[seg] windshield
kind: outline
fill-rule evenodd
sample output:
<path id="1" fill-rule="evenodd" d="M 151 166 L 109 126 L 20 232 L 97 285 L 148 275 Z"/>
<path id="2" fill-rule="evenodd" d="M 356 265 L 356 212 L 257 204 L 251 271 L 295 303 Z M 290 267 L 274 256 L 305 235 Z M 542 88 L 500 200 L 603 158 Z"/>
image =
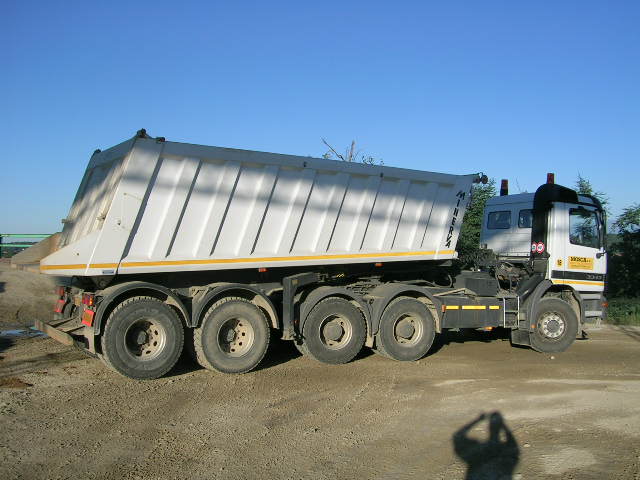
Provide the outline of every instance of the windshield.
<path id="1" fill-rule="evenodd" d="M 573 244 L 593 248 L 601 248 L 601 238 L 602 240 L 600 217 L 596 211 L 583 208 L 570 209 L 569 233 L 570 235 L 570 242 Z"/>

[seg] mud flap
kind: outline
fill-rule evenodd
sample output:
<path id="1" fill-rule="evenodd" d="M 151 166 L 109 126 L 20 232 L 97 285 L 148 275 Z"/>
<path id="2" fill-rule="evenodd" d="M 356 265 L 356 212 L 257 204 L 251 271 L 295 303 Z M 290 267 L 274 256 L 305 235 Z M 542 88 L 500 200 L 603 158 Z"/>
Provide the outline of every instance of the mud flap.
<path id="1" fill-rule="evenodd" d="M 518 345 L 531 346 L 530 339 L 530 333 L 525 330 L 515 329 L 511 331 L 511 343 Z"/>

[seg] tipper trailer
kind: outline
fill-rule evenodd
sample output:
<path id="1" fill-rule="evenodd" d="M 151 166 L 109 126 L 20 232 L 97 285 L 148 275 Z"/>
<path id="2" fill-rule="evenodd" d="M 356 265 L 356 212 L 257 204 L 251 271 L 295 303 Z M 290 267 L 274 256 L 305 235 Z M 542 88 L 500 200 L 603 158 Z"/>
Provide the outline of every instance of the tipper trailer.
<path id="1" fill-rule="evenodd" d="M 131 139 L 92 156 L 62 231 L 58 250 L 40 261 L 41 272 L 67 278 L 59 288 L 53 322 L 37 322 L 36 327 L 59 341 L 81 347 L 120 373 L 137 380 L 160 377 L 172 368 L 186 346 L 203 367 L 229 373 L 243 373 L 255 368 L 266 354 L 272 333 L 293 341 L 302 353 L 325 363 L 337 364 L 351 361 L 365 345 L 392 359 L 411 362 L 427 354 L 437 334 L 446 329 L 510 329 L 512 342 L 544 352 L 564 351 L 581 333 L 586 316 L 602 315 L 605 259 L 603 213 L 598 201 L 551 183 L 542 186 L 530 200 L 532 214 L 531 251 L 515 260 L 499 251 L 488 256 L 483 270 L 451 273 L 457 239 L 474 182 L 487 182 L 483 174 L 455 175 L 269 153 L 179 143 L 149 137 L 143 129 Z M 579 217 L 581 234 L 598 237 L 576 244 L 568 231 L 575 226 Z"/>

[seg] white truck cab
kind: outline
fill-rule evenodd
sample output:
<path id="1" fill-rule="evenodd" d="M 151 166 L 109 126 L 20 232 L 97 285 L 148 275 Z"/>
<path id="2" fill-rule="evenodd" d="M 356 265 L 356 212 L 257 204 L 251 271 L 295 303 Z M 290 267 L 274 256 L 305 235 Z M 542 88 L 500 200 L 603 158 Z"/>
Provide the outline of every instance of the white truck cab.
<path id="1" fill-rule="evenodd" d="M 522 269 L 533 268 L 554 285 L 565 286 L 576 293 L 587 306 L 584 310 L 584 318 L 603 316 L 603 310 L 601 306 L 607 270 L 605 216 L 600 202 L 593 196 L 579 194 L 573 190 L 553 183 L 553 174 L 549 174 L 547 183 L 543 185 L 535 193 L 508 194 L 508 183 L 503 179 L 501 187 L 501 195 L 488 200 L 484 210 L 481 234 L 481 246 L 490 250 L 495 254 L 497 275 L 506 280 Z"/>

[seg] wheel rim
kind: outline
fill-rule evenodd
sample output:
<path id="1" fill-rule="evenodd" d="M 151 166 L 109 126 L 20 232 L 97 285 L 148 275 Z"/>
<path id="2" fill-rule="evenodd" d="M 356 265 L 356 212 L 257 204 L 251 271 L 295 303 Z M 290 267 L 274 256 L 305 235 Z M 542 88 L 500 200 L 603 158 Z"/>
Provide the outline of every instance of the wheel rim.
<path id="1" fill-rule="evenodd" d="M 141 318 L 133 323 L 127 330 L 125 334 L 125 345 L 128 352 L 133 356 L 143 361 L 151 360 L 157 357 L 164 348 L 167 342 L 167 334 L 165 328 L 154 319 L 146 318 Z"/>
<path id="2" fill-rule="evenodd" d="M 251 348 L 254 342 L 255 334 L 253 327 L 247 319 L 240 317 L 235 317 L 229 319 L 222 323 L 218 332 L 218 344 L 221 350 L 230 357 L 239 357 L 245 355 Z"/>
<path id="3" fill-rule="evenodd" d="M 419 343 L 423 335 L 423 324 L 418 317 L 411 314 L 403 314 L 396 319 L 393 325 L 393 336 L 395 341 L 400 345 L 406 347 L 410 347 Z"/>
<path id="4" fill-rule="evenodd" d="M 336 314 L 333 314 L 326 317 L 320 322 L 319 331 L 319 336 L 322 343 L 326 348 L 333 350 L 338 350 L 345 347 L 350 342 L 353 335 L 353 327 L 349 319 L 344 316 Z"/>
<path id="5" fill-rule="evenodd" d="M 545 337 L 554 340 L 560 338 L 566 330 L 566 324 L 562 316 L 556 312 L 545 312 L 541 317 L 538 323 L 538 329 Z"/>

